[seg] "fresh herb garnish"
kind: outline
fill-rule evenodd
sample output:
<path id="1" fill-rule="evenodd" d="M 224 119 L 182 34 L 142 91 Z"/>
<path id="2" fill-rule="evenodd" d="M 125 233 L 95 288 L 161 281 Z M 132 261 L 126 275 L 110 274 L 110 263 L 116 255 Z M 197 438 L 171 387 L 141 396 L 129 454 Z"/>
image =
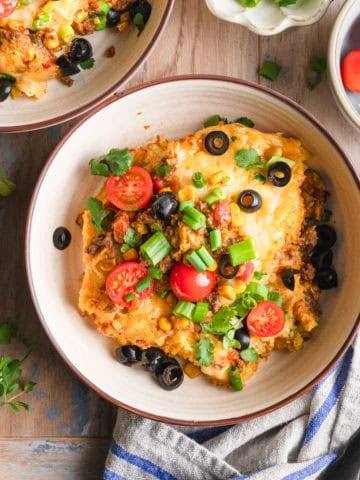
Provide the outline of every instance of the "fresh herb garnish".
<path id="1" fill-rule="evenodd" d="M 240 374 L 239 368 L 234 366 L 231 366 L 227 369 L 229 381 L 234 390 L 238 391 L 242 390 L 243 386 Z"/>
<path id="2" fill-rule="evenodd" d="M 7 344 L 11 343 L 11 340 L 16 336 L 17 332 L 17 327 L 14 325 L 9 323 L 5 323 L 1 325 L 0 326 L 0 344 Z"/>
<path id="3" fill-rule="evenodd" d="M 240 342 L 236 339 L 234 338 L 236 330 L 235 329 L 231 329 L 224 335 L 223 340 L 223 345 L 225 349 L 234 348 L 240 349 L 242 347 L 241 346 Z"/>
<path id="4" fill-rule="evenodd" d="M 133 228 L 129 227 L 126 231 L 123 240 L 125 241 L 123 242 L 127 244 L 131 247 L 135 247 L 138 243 L 140 240 L 141 236 L 137 234 Z"/>
<path id="5" fill-rule="evenodd" d="M 5 173 L 5 172 L 0 171 L 0 196 L 8 196 L 15 190 L 16 186 L 14 183 L 10 181 Z"/>
<path id="6" fill-rule="evenodd" d="M 85 70 L 90 69 L 93 67 L 95 63 L 95 59 L 92 57 L 89 58 L 83 61 L 79 64 L 81 68 Z"/>
<path id="7" fill-rule="evenodd" d="M 255 168 L 264 168 L 264 164 L 261 161 L 261 157 L 255 149 L 240 149 L 235 155 L 235 160 L 237 165 L 248 170 Z"/>
<path id="8" fill-rule="evenodd" d="M 100 156 L 94 159 L 90 160 L 89 164 L 92 175 L 98 175 L 108 177 L 111 172 L 116 176 L 121 176 L 125 174 L 130 168 L 133 161 L 133 157 L 128 148 L 120 149 L 115 148 L 110 150 L 108 154 Z"/>
<path id="9" fill-rule="evenodd" d="M 168 163 L 162 163 L 156 170 L 156 174 L 160 176 L 164 176 L 168 173 L 170 169 L 170 165 L 166 164 Z"/>
<path id="10" fill-rule="evenodd" d="M 255 123 L 250 119 L 246 117 L 241 117 L 236 120 L 235 119 L 235 123 L 239 123 L 250 128 L 253 128 L 255 125 Z"/>
<path id="11" fill-rule="evenodd" d="M 231 136 L 231 139 L 233 142 L 237 140 L 237 136 Z"/>
<path id="12" fill-rule="evenodd" d="M 255 173 L 254 174 L 254 178 L 262 184 L 265 184 L 266 180 L 265 176 L 264 176 L 261 174 L 257 172 Z"/>
<path id="13" fill-rule="evenodd" d="M 244 361 L 249 362 L 254 362 L 258 359 L 259 355 L 256 350 L 252 347 L 248 347 L 250 348 L 245 349 L 240 352 L 240 356 Z"/>
<path id="14" fill-rule="evenodd" d="M 297 0 L 275 0 L 276 2 L 277 3 L 278 3 L 280 7 L 283 7 L 291 5 L 295 5 L 297 2 Z"/>
<path id="15" fill-rule="evenodd" d="M 200 341 L 193 346 L 195 350 L 195 357 L 201 366 L 209 366 L 212 364 L 214 357 L 213 353 L 214 349 L 214 345 L 213 344 L 210 340 L 206 338 L 202 338 Z"/>
<path id="16" fill-rule="evenodd" d="M 211 117 L 203 124 L 204 128 L 205 128 L 218 125 L 220 121 L 223 121 L 226 125 L 228 122 L 226 118 L 223 118 L 219 115 L 215 115 Z"/>
<path id="17" fill-rule="evenodd" d="M 324 209 L 322 213 L 321 214 L 320 221 L 324 223 L 329 222 L 331 218 L 332 214 L 332 211 L 328 209 Z"/>
<path id="18" fill-rule="evenodd" d="M 319 83 L 321 82 L 323 74 L 326 70 L 327 66 L 325 57 L 315 57 L 309 61 L 306 73 L 306 84 L 309 90 L 314 90 Z"/>
<path id="19" fill-rule="evenodd" d="M 254 274 L 255 279 L 260 280 L 261 280 L 263 276 L 268 275 L 264 272 L 258 271 L 255 271 Z"/>
<path id="20" fill-rule="evenodd" d="M 85 206 L 90 212 L 92 218 L 92 222 L 94 225 L 98 234 L 103 230 L 102 224 L 104 220 L 110 212 L 109 210 L 103 209 L 103 205 L 101 201 L 93 197 L 90 197 L 87 201 L 85 205 Z"/>
<path id="21" fill-rule="evenodd" d="M 271 301 L 275 303 L 281 307 L 283 302 L 281 295 L 277 292 L 269 292 L 268 296 L 268 300 Z"/>
<path id="22" fill-rule="evenodd" d="M 133 24 L 137 27 L 138 31 L 138 36 L 141 34 L 145 26 L 143 14 L 139 12 L 137 13 L 136 13 L 133 19 Z"/>
<path id="23" fill-rule="evenodd" d="M 258 72 L 259 75 L 271 81 L 272 81 L 276 80 L 282 68 L 280 65 L 272 61 L 265 61 L 261 67 Z"/>

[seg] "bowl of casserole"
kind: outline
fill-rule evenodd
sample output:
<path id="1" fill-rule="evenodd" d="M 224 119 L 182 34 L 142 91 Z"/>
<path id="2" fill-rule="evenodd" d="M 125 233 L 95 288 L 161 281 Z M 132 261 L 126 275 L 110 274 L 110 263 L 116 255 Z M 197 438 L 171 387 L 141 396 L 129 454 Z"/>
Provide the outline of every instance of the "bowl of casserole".
<path id="1" fill-rule="evenodd" d="M 224 77 L 177 77 L 134 88 L 117 100 L 108 100 L 70 132 L 53 152 L 39 179 L 30 205 L 26 235 L 26 264 L 31 294 L 40 320 L 58 352 L 83 381 L 113 403 L 150 418 L 181 424 L 215 425 L 230 424 L 272 411 L 307 391 L 332 368 L 350 344 L 358 326 L 359 298 L 351 294 L 360 282 L 360 275 L 353 261 L 360 238 L 357 229 L 360 202 L 358 180 L 340 147 L 314 118 L 290 100 L 263 87 Z M 330 231 L 336 231 L 337 241 L 333 250 L 332 268 L 337 272 L 337 281 L 324 287 L 320 297 L 321 316 L 313 316 L 302 301 L 295 306 L 293 294 L 314 295 L 310 266 L 299 284 L 301 272 L 294 268 L 298 254 L 288 221 L 302 235 L 301 225 L 306 216 L 303 201 L 317 212 L 308 226 L 313 232 L 323 220 L 325 193 L 328 213 L 331 209 Z M 165 351 L 166 364 L 175 375 L 158 379 L 156 346 Z M 245 356 L 237 335 L 230 334 L 230 325 L 237 329 L 247 327 L 251 342 Z M 192 275 L 181 276 L 187 285 L 177 283 L 175 273 L 170 273 L 170 294 L 164 282 L 175 262 Z M 306 171 L 322 181 L 305 187 L 309 201 L 301 200 L 299 189 Z M 224 224 L 227 210 L 214 211 L 231 199 L 246 210 L 230 204 L 231 215 L 238 232 Z M 206 270 L 208 279 L 216 274 L 216 294 L 206 291 L 208 284 L 196 281 Z M 179 361 L 186 373 L 178 389 L 159 387 L 177 380 Z M 179 200 L 173 220 L 167 224 L 160 209 L 171 210 L 175 197 Z M 253 313 L 268 306 L 266 325 Z M 184 361 L 199 369 L 201 375 L 187 375 Z M 115 169 L 117 155 L 127 165 L 125 174 Z M 229 248 L 230 263 L 223 268 L 222 248 Z M 254 266 L 247 279 L 242 267 L 249 260 Z M 277 267 L 281 263 L 291 278 L 283 278 Z M 286 256 L 281 255 L 284 241 L 290 249 Z M 294 201 L 298 208 L 287 211 L 289 201 Z M 235 318 L 222 315 L 236 308 Z M 70 151 L 73 161 L 62 168 Z M 113 121 L 114 117 L 122 118 L 121 129 Z M 127 188 L 118 194 L 122 177 Z M 189 199 L 191 181 L 196 194 Z M 110 225 L 109 235 L 103 220 L 107 217 Z M 262 206 L 251 204 L 261 196 Z M 147 202 L 153 212 L 141 210 Z M 244 307 L 246 320 L 239 318 Z M 304 244 L 314 241 L 309 234 Z M 262 225 L 263 235 L 255 229 Z M 165 175 L 175 175 L 172 182 Z M 239 371 L 245 388 L 241 388 Z"/>
<path id="2" fill-rule="evenodd" d="M 113 0 L 93 2 L 86 0 L 50 0 L 46 2 L 36 0 L 22 4 L 15 9 L 4 14 L 4 18 L 0 18 L 0 89 L 1 111 L 0 131 L 13 132 L 37 129 L 60 123 L 75 117 L 87 111 L 122 87 L 145 60 L 150 53 L 164 29 L 173 4 L 173 0 L 161 0 L 154 2 L 143 0 L 127 0 L 120 2 Z M 9 2 L 15 8 L 16 2 Z"/>

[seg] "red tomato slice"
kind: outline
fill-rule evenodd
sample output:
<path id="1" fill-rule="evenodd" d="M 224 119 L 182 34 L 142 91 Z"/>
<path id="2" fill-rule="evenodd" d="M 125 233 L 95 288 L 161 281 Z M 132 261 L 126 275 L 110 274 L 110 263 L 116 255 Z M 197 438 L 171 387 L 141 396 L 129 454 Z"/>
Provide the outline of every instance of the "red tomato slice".
<path id="1" fill-rule="evenodd" d="M 260 337 L 270 337 L 276 335 L 283 329 L 285 322 L 285 315 L 283 310 L 276 303 L 269 301 L 263 301 L 258 303 L 256 307 L 249 313 L 246 321 L 249 332 L 254 335 Z"/>
<path id="2" fill-rule="evenodd" d="M 215 204 L 213 211 L 213 215 L 214 225 L 218 227 L 222 226 L 226 226 L 230 223 L 232 218 L 230 206 L 229 206 L 228 202 L 224 201 L 220 201 Z"/>
<path id="3" fill-rule="evenodd" d="M 207 270 L 203 272 L 198 272 L 194 267 L 181 263 L 177 263 L 170 272 L 170 283 L 172 291 L 179 299 L 194 302 L 202 300 L 209 296 L 214 289 L 215 285 L 216 276 L 215 272 Z"/>
<path id="4" fill-rule="evenodd" d="M 254 265 L 252 261 L 248 261 L 239 265 L 239 269 L 237 274 L 236 277 L 241 280 L 245 282 L 249 280 L 252 275 L 254 271 Z"/>
<path id="5" fill-rule="evenodd" d="M 18 0 L 0 0 L 0 18 L 4 18 L 9 16 L 16 8 L 18 3 Z"/>
<path id="6" fill-rule="evenodd" d="M 342 79 L 345 86 L 350 90 L 357 93 L 360 93 L 360 49 L 351 51 L 349 54 L 347 54 L 342 63 L 341 68 Z"/>
<path id="7" fill-rule="evenodd" d="M 116 266 L 110 273 L 106 281 L 106 291 L 111 300 L 118 305 L 125 307 L 131 307 L 136 300 L 141 300 L 149 296 L 153 292 L 154 284 L 153 278 L 151 281 L 151 285 L 139 294 L 136 289 L 136 284 L 141 280 L 148 276 L 148 269 L 140 263 L 136 262 L 123 262 Z M 125 298 L 128 294 L 132 294 L 136 297 L 130 301 L 126 301 Z"/>
<path id="8" fill-rule="evenodd" d="M 124 236 L 126 232 L 129 227 L 129 217 L 127 213 L 123 211 L 121 211 L 116 217 L 114 221 L 112 226 L 115 240 L 120 244 L 123 240 Z"/>
<path id="9" fill-rule="evenodd" d="M 124 210 L 137 210 L 145 207 L 149 202 L 152 196 L 153 190 L 153 183 L 150 175 L 143 167 L 133 166 L 123 176 L 115 176 L 113 175 L 108 178 L 106 185 L 106 193 L 110 202 L 118 208 Z"/>

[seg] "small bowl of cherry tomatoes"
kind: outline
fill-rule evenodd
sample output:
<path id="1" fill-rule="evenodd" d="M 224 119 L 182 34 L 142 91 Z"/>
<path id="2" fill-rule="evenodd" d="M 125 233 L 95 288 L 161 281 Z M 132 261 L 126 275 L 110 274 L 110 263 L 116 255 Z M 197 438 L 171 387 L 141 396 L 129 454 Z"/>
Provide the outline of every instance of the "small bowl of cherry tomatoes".
<path id="1" fill-rule="evenodd" d="M 343 7 L 338 16 L 333 28 L 330 39 L 328 53 L 329 76 L 331 89 L 338 106 L 340 110 L 348 121 L 356 128 L 360 129 L 360 2 L 357 0 L 349 0 Z"/>

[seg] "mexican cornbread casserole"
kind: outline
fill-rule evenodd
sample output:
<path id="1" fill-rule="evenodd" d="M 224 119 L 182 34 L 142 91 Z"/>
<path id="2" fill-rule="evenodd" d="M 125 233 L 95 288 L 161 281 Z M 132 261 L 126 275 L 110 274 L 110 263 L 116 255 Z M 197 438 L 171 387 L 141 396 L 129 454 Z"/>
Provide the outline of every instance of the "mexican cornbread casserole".
<path id="1" fill-rule="evenodd" d="M 84 274 L 79 299 L 79 308 L 82 314 L 92 319 L 101 333 L 114 339 L 120 346 L 117 350 L 117 359 L 128 366 L 140 360 L 145 369 L 155 373 L 162 387 L 169 389 L 177 387 L 183 379 L 182 368 L 174 356 L 184 359 L 184 370 L 191 378 L 203 373 L 217 384 L 228 385 L 239 391 L 257 369 L 260 360 L 267 358 L 273 349 L 300 350 L 320 320 L 319 289 L 336 287 L 336 274 L 327 257 L 337 236 L 332 228 L 322 222 L 328 193 L 320 175 L 305 165 L 312 157 L 299 140 L 276 133 L 264 133 L 241 124 L 219 121 L 179 140 L 158 137 L 156 141 L 132 150 L 114 148 L 108 154 L 90 161 L 91 174 L 106 176 L 106 184 L 97 196 L 89 198 L 78 220 L 82 226 Z"/>

